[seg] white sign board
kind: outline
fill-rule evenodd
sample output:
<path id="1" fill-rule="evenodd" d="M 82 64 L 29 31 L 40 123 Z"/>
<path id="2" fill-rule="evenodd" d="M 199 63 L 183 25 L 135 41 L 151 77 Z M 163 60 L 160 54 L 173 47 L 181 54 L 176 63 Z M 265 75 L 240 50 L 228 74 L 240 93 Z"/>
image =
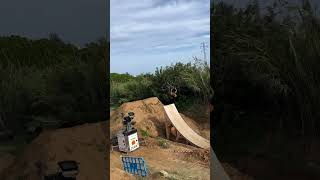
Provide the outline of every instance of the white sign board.
<path id="1" fill-rule="evenodd" d="M 129 134 L 128 139 L 129 147 L 130 151 L 133 151 L 137 149 L 138 148 L 139 148 L 138 136 L 137 133 L 135 133 L 130 135 Z"/>

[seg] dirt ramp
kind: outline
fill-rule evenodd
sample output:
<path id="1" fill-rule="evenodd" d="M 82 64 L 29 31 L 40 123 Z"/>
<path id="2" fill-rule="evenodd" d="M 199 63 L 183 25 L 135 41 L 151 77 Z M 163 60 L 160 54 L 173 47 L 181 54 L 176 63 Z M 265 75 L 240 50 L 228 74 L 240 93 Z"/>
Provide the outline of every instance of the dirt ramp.
<path id="1" fill-rule="evenodd" d="M 119 108 L 112 112 L 110 119 L 111 127 L 111 134 L 113 135 L 122 128 L 122 120 L 123 118 L 121 114 L 122 112 L 125 116 L 129 112 L 135 112 L 135 120 L 136 124 L 134 126 L 138 129 L 146 131 L 150 137 L 159 137 L 157 136 L 165 137 L 164 121 L 166 120 L 166 117 L 163 105 L 159 99 L 155 97 L 151 97 L 143 100 L 133 101 L 135 102 L 129 102 L 122 105 Z"/>

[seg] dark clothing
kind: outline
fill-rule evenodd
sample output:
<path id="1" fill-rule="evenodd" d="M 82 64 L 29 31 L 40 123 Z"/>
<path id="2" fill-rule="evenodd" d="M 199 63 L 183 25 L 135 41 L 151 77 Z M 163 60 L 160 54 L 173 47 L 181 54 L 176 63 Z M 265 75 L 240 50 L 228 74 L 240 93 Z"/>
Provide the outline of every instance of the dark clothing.
<path id="1" fill-rule="evenodd" d="M 175 102 L 175 98 L 173 97 L 171 97 L 169 101 L 169 104 L 174 104 Z"/>

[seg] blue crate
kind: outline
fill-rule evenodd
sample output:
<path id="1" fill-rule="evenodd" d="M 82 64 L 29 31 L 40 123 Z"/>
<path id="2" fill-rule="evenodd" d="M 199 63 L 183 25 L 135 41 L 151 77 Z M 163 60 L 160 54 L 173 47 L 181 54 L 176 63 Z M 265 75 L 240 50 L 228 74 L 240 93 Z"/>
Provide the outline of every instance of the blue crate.
<path id="1" fill-rule="evenodd" d="M 141 157 L 135 157 L 125 156 L 121 156 L 122 161 L 123 165 L 123 169 L 128 172 L 135 175 L 139 175 L 144 177 L 147 176 L 148 172 L 148 170 L 145 162 L 143 158 Z"/>

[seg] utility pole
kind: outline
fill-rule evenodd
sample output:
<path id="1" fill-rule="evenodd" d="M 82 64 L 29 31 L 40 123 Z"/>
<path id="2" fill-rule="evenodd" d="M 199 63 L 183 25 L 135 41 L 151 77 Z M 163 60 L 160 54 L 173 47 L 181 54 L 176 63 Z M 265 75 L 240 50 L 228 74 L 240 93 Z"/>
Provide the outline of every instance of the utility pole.
<path id="1" fill-rule="evenodd" d="M 206 48 L 208 48 L 207 44 L 204 42 L 202 42 L 200 48 L 202 49 L 204 56 L 204 61 L 206 61 Z"/>

